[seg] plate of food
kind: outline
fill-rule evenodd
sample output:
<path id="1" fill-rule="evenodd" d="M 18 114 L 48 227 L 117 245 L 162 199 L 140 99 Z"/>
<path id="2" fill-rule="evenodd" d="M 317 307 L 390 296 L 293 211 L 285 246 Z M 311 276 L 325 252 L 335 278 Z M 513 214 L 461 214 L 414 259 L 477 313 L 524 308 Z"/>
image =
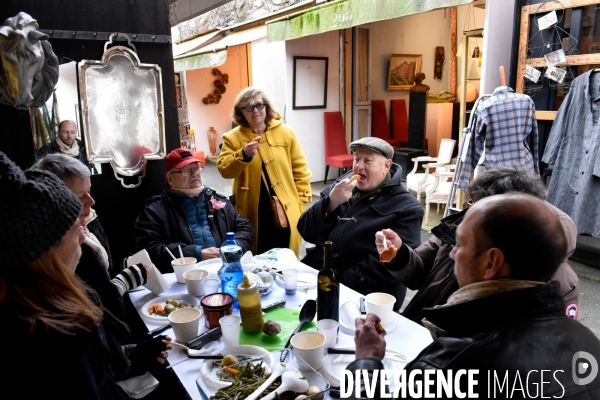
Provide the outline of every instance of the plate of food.
<path id="1" fill-rule="evenodd" d="M 237 375 L 246 368 L 247 364 L 252 364 L 252 368 L 258 372 L 258 366 L 267 367 L 272 364 L 274 360 L 272 354 L 266 350 L 257 346 L 247 345 L 238 345 L 224 348 L 211 353 L 214 354 L 219 354 L 224 357 L 220 360 L 207 360 L 203 362 L 200 369 L 201 377 L 209 390 L 217 390 L 230 385 L 234 382 Z"/>
<path id="2" fill-rule="evenodd" d="M 201 367 L 201 371 L 196 383 L 202 398 L 212 400 L 225 400 L 229 399 L 244 400 L 255 394 L 253 398 L 266 396 L 273 399 L 277 398 L 281 400 L 294 400 L 301 395 L 307 400 L 323 400 L 331 385 L 320 373 L 316 371 L 288 348 L 262 356 L 258 354 L 248 354 L 249 360 L 227 367 L 220 367 L 221 360 L 212 361 L 206 360 Z M 292 389 L 288 386 L 289 391 L 279 387 L 282 383 L 281 375 L 289 371 L 303 381 L 302 390 Z M 241 351 L 246 353 L 247 349 L 239 349 L 240 347 L 251 348 L 255 346 L 237 346 L 219 351 L 222 354 Z M 268 388 L 259 395 L 254 392 L 269 379 Z"/>
<path id="3" fill-rule="evenodd" d="M 169 323 L 168 316 L 175 309 L 187 307 L 195 307 L 199 304 L 199 300 L 194 296 L 187 294 L 176 294 L 168 296 L 159 296 L 147 302 L 141 307 L 140 312 L 144 320 L 151 323 L 160 324 L 165 324 Z"/>

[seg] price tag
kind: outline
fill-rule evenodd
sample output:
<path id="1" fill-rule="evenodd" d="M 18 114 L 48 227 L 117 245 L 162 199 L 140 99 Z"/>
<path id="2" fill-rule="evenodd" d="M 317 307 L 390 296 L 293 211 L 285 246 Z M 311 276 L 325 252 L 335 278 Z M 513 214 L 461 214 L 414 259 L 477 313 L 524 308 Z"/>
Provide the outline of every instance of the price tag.
<path id="1" fill-rule="evenodd" d="M 538 26 L 540 31 L 548 28 L 552 26 L 558 22 L 556 11 L 553 11 L 548 14 L 538 19 Z"/>
<path id="2" fill-rule="evenodd" d="M 552 80 L 557 82 L 558 83 L 562 83 L 564 79 L 566 74 L 566 70 L 564 69 L 553 66 L 549 66 L 546 70 L 545 77 Z"/>
<path id="3" fill-rule="evenodd" d="M 537 69 L 527 65 L 524 72 L 524 77 L 529 80 L 535 83 L 537 83 L 541 75 L 541 71 L 537 70 Z"/>
<path id="4" fill-rule="evenodd" d="M 548 64 L 548 66 L 553 66 L 560 63 L 565 62 L 566 62 L 566 56 L 563 50 L 559 48 L 559 50 L 549 53 L 544 56 L 545 57 Z"/>

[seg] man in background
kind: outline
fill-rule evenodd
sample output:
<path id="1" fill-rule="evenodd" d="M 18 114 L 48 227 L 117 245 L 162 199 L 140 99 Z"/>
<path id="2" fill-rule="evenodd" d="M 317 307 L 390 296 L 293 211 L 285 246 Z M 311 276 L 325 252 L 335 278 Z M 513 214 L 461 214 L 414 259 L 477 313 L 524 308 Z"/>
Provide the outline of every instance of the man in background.
<path id="1" fill-rule="evenodd" d="M 40 148 L 37 154 L 37 158 L 40 159 L 49 154 L 60 153 L 76 158 L 87 166 L 88 163 L 85 149 L 81 141 L 76 138 L 77 134 L 77 126 L 73 121 L 65 120 L 58 125 L 58 134 L 54 141 L 46 144 Z"/>

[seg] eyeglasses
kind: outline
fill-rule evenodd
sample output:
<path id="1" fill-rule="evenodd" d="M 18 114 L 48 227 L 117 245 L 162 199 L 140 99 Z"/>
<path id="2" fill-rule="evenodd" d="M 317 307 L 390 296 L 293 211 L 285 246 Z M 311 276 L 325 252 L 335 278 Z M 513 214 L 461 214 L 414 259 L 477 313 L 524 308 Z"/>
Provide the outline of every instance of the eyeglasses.
<path id="1" fill-rule="evenodd" d="M 186 177 L 191 175 L 199 171 L 201 172 L 203 171 L 203 167 L 194 167 L 192 168 L 191 168 L 179 171 L 171 171 L 171 173 L 179 173 L 183 176 Z"/>
<path id="2" fill-rule="evenodd" d="M 257 104 L 247 106 L 241 108 L 248 112 L 252 112 L 255 109 L 259 110 L 263 110 L 266 104 L 264 103 L 255 103 Z"/>

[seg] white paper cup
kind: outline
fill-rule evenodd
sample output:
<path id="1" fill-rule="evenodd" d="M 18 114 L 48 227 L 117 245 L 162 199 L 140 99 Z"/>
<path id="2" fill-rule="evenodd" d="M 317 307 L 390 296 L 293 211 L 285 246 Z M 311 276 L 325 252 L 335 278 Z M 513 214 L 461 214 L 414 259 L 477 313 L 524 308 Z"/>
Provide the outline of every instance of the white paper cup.
<path id="1" fill-rule="evenodd" d="M 330 319 L 324 319 L 317 321 L 317 330 L 322 333 L 326 336 L 326 340 L 324 346 L 324 353 L 329 348 L 331 348 L 335 346 L 337 339 L 338 330 L 339 324 L 337 321 Z"/>
<path id="2" fill-rule="evenodd" d="M 201 311 L 196 308 L 187 307 L 185 308 L 178 309 L 169 314 L 168 318 L 172 326 L 174 332 L 175 340 L 181 343 L 185 343 L 198 336 L 199 326 Z"/>
<path id="3" fill-rule="evenodd" d="M 393 315 L 393 307 L 396 301 L 395 297 L 389 294 L 385 293 L 372 293 L 365 296 L 365 300 L 366 312 L 376 314 L 381 320 L 381 324 L 386 324 L 392 321 Z"/>
<path id="4" fill-rule="evenodd" d="M 221 288 L 221 281 L 218 279 L 211 278 L 207 278 L 203 280 L 202 279 L 201 283 L 203 290 L 204 297 L 205 296 L 215 293 L 219 293 Z"/>
<path id="5" fill-rule="evenodd" d="M 183 275 L 185 272 L 193 268 L 193 267 L 197 262 L 196 258 L 190 257 L 184 257 L 183 259 L 179 258 L 176 260 L 172 260 L 171 263 L 178 283 L 185 283 Z"/>
<path id="6" fill-rule="evenodd" d="M 287 269 L 282 271 L 283 280 L 284 284 L 285 292 L 286 295 L 291 295 L 295 294 L 297 289 L 298 273 L 298 269 Z"/>
<path id="7" fill-rule="evenodd" d="M 187 271 L 183 274 L 187 289 L 188 293 L 193 296 L 202 296 L 203 292 L 201 282 L 208 277 L 209 273 L 208 271 L 201 269 L 193 269 Z"/>
<path id="8" fill-rule="evenodd" d="M 241 318 L 237 316 L 230 315 L 228 316 L 221 317 L 219 321 L 220 325 L 225 348 L 239 345 L 240 337 L 240 330 Z"/>
<path id="9" fill-rule="evenodd" d="M 299 332 L 291 338 L 291 345 L 292 343 L 294 353 L 296 354 L 317 371 L 322 366 L 323 358 L 323 348 L 326 341 L 326 337 L 322 332 L 306 331 L 304 332 Z"/>

